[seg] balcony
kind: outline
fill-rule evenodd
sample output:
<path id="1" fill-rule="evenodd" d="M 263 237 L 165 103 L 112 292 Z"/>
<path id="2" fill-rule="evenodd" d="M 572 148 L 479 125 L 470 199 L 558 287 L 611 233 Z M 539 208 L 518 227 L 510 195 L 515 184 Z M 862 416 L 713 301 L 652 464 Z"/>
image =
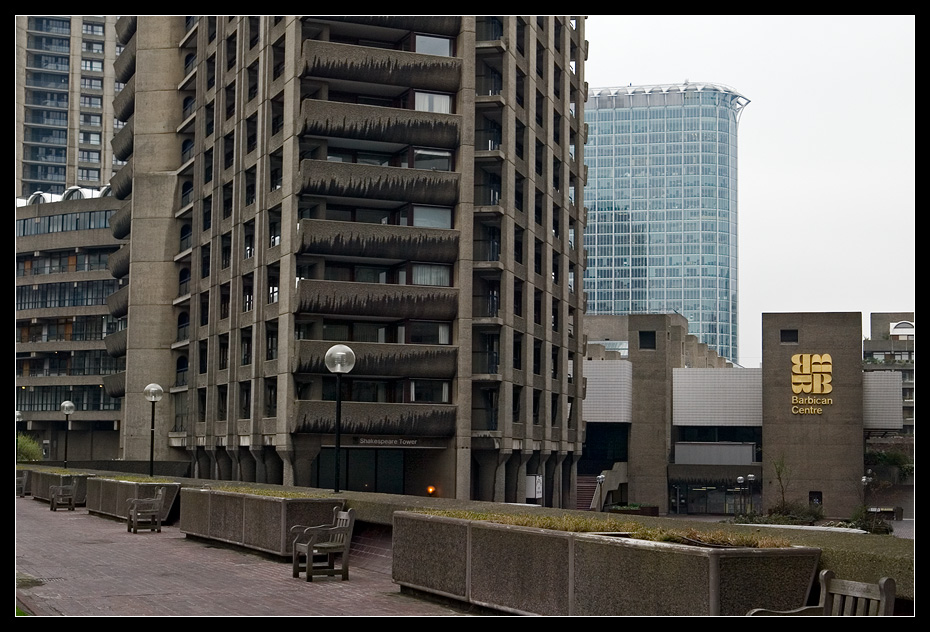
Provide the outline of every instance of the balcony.
<path id="1" fill-rule="evenodd" d="M 302 55 L 303 69 L 302 75 L 306 77 L 318 77 L 399 86 L 451 93 L 457 92 L 460 86 L 463 63 L 459 58 L 414 53 L 410 52 L 312 40 L 306 40 L 303 45 Z"/>
<path id="2" fill-rule="evenodd" d="M 368 402 L 349 402 L 343 401 L 341 405 L 341 432 L 350 434 L 415 436 L 450 437 L 455 433 L 457 406 L 450 404 L 423 404 Z M 330 434 L 335 432 L 335 402 L 298 400 L 294 417 L 288 420 L 288 433 L 315 433 Z"/>
<path id="3" fill-rule="evenodd" d="M 392 285 L 315 280 L 304 279 L 299 282 L 297 290 L 298 306 L 297 311 L 303 313 L 372 316 L 426 320 L 453 320 L 458 312 L 458 290 L 454 288 L 427 286 Z"/>
<path id="4" fill-rule="evenodd" d="M 320 220 L 302 220 L 298 232 L 299 253 L 326 255 L 343 255 L 348 252 L 357 257 L 406 260 L 415 252 L 418 260 L 441 263 L 454 263 L 458 257 L 459 243 L 459 234 L 457 230 Z"/>
<path id="5" fill-rule="evenodd" d="M 449 345 L 398 344 L 349 342 L 357 358 L 353 374 L 369 376 L 390 377 L 414 376 L 420 378 L 452 378 L 456 375 L 457 348 Z M 297 342 L 297 355 L 293 361 L 292 371 L 296 373 L 308 373 L 329 374 L 323 361 L 326 351 L 335 343 L 331 341 L 312 341 L 305 340 Z"/>
<path id="6" fill-rule="evenodd" d="M 331 136 L 364 140 L 392 142 L 407 144 L 419 144 L 432 147 L 455 148 L 460 142 L 462 120 L 460 115 L 427 112 L 307 99 L 302 102 L 298 133 L 319 136 Z"/>
<path id="7" fill-rule="evenodd" d="M 300 162 L 301 193 L 316 195 L 325 195 L 401 201 L 442 206 L 453 206 L 458 203 L 460 174 L 452 172 L 405 168 L 373 166 L 361 164 L 333 162 L 318 160 L 305 160 Z"/>

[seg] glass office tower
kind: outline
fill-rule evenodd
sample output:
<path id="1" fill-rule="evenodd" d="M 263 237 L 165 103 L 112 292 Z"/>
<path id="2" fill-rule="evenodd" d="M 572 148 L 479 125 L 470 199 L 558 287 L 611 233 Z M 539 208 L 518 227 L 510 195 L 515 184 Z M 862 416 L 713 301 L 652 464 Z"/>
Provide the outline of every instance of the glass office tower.
<path id="1" fill-rule="evenodd" d="M 727 85 L 689 82 L 675 84 L 592 89 L 584 115 L 589 129 L 585 157 L 588 175 L 584 198 L 589 211 L 584 240 L 589 262 L 584 278 L 589 314 L 615 314 L 679 312 L 689 320 L 689 330 L 731 362 L 738 358 L 737 339 L 737 129 L 741 111 L 750 101 Z"/>

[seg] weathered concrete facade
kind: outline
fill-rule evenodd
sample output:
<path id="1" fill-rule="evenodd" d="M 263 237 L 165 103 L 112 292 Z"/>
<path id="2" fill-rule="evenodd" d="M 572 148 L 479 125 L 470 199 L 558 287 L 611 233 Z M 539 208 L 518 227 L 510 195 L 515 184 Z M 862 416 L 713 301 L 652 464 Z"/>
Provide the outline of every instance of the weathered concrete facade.
<path id="1" fill-rule="evenodd" d="M 528 474 L 544 476 L 544 503 L 570 507 L 580 446 L 581 360 L 582 271 L 583 189 L 584 19 L 575 17 L 122 17 L 117 25 L 131 70 L 117 110 L 134 137 L 114 140 L 127 164 L 115 179 L 114 192 L 130 209 L 114 221 L 114 234 L 126 240 L 127 263 L 114 272 L 130 286 L 111 306 L 127 318 L 127 333 L 110 345 L 125 357 L 123 458 L 140 458 L 151 408 L 140 392 L 151 381 L 165 386 L 166 396 L 156 407 L 157 459 L 190 458 L 196 476 L 327 486 L 332 480 L 335 381 L 322 364 L 322 354 L 336 342 L 353 346 L 359 363 L 342 385 L 346 485 L 421 495 L 432 485 L 439 496 L 523 502 Z"/>

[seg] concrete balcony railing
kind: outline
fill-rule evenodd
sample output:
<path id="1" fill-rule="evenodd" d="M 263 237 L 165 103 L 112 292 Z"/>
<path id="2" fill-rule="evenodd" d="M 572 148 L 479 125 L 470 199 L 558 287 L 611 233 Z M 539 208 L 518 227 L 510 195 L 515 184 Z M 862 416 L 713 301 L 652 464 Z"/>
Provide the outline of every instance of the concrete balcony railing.
<path id="1" fill-rule="evenodd" d="M 115 77 L 117 81 L 124 83 L 128 81 L 135 73 L 136 69 L 136 39 L 132 38 L 124 47 L 122 51 L 113 63 Z"/>
<path id="2" fill-rule="evenodd" d="M 459 252 L 459 231 L 455 230 L 320 220 L 302 220 L 298 230 L 298 240 L 300 244 L 300 253 L 324 255 L 343 255 L 350 252 L 352 256 L 407 260 L 415 252 L 417 260 L 440 263 L 452 263 L 457 260 Z"/>
<path id="3" fill-rule="evenodd" d="M 132 155 L 134 144 L 134 115 L 129 117 L 124 126 L 115 134 L 111 144 L 115 156 L 120 160 L 128 160 Z"/>
<path id="4" fill-rule="evenodd" d="M 124 316 L 128 313 L 129 295 L 129 286 L 126 285 L 107 297 L 107 306 L 111 315 L 115 318 L 120 318 Z"/>
<path id="5" fill-rule="evenodd" d="M 105 337 L 104 340 L 107 352 L 111 357 L 122 357 L 126 355 L 127 348 L 128 332 L 127 328 L 113 333 Z"/>
<path id="6" fill-rule="evenodd" d="M 452 378 L 456 375 L 457 348 L 449 345 L 403 344 L 373 343 L 352 342 L 350 344 L 357 357 L 354 373 L 369 376 L 408 376 L 422 378 Z M 323 361 L 326 351 L 335 343 L 332 341 L 317 341 L 303 340 L 297 342 L 297 354 L 293 361 L 292 371 L 296 373 L 310 373 L 329 374 Z"/>
<path id="7" fill-rule="evenodd" d="M 130 244 L 126 244 L 118 250 L 112 253 L 108 256 L 107 267 L 113 277 L 117 279 L 125 277 L 129 274 L 130 260 Z"/>
<path id="8" fill-rule="evenodd" d="M 135 33 L 137 26 L 137 16 L 129 16 L 123 15 L 118 18 L 116 24 L 116 31 L 119 42 L 124 45 L 127 45 Z"/>
<path id="9" fill-rule="evenodd" d="M 410 110 L 307 99 L 302 102 L 298 134 L 311 134 L 315 136 L 351 138 L 355 139 L 425 145 L 430 147 L 455 148 L 460 142 L 462 119 L 460 115 L 414 111 Z"/>
<path id="10" fill-rule="evenodd" d="M 301 76 L 328 78 L 407 87 L 441 92 L 454 93 L 460 88 L 463 63 L 461 58 L 421 54 L 410 52 L 313 40 L 308 40 L 303 43 Z"/>
<path id="11" fill-rule="evenodd" d="M 124 397 L 125 395 L 126 372 L 124 371 L 119 373 L 103 376 L 103 382 L 104 388 L 108 396 L 115 398 Z"/>
<path id="12" fill-rule="evenodd" d="M 132 206 L 132 200 L 126 200 L 122 205 L 110 218 L 110 226 L 113 237 L 117 239 L 125 239 L 130 233 Z"/>
<path id="13" fill-rule="evenodd" d="M 133 182 L 134 168 L 132 158 L 130 158 L 110 180 L 110 186 L 114 197 L 120 200 L 125 200 L 131 195 Z"/>
<path id="14" fill-rule="evenodd" d="M 454 436 L 458 407 L 452 404 L 353 402 L 342 401 L 341 406 L 341 432 L 351 434 L 379 434 L 425 437 L 449 437 Z M 335 401 L 298 400 L 294 418 L 289 421 L 288 433 L 316 433 L 335 434 Z"/>
<path id="15" fill-rule="evenodd" d="M 122 90 L 113 98 L 113 104 L 114 116 L 121 121 L 128 121 L 134 112 L 135 100 L 135 75 L 125 83 Z"/>
<path id="16" fill-rule="evenodd" d="M 380 316 L 428 320 L 453 320 L 458 312 L 458 289 L 432 286 L 391 285 L 303 279 L 299 282 L 297 290 L 298 300 L 298 313 L 333 314 L 363 316 Z"/>
<path id="17" fill-rule="evenodd" d="M 391 200 L 446 206 L 453 206 L 458 202 L 460 174 L 453 172 L 333 162 L 321 160 L 303 160 L 300 164 L 300 193 Z"/>

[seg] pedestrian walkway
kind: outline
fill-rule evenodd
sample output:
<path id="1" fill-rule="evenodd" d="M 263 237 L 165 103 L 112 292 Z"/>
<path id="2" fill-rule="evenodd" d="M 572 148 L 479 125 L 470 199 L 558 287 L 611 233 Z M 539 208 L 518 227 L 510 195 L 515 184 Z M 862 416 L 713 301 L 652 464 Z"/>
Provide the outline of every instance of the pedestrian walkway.
<path id="1" fill-rule="evenodd" d="M 148 532 L 128 533 L 124 522 L 89 514 L 86 509 L 50 511 L 47 503 L 28 498 L 16 498 L 16 603 L 32 614 L 51 616 L 465 616 L 483 613 L 458 605 L 438 602 L 401 592 L 388 573 L 352 566 L 349 582 L 334 578 L 315 578 L 312 583 L 292 578 L 290 561 L 184 537 L 177 526 L 164 526 L 162 533 Z"/>

